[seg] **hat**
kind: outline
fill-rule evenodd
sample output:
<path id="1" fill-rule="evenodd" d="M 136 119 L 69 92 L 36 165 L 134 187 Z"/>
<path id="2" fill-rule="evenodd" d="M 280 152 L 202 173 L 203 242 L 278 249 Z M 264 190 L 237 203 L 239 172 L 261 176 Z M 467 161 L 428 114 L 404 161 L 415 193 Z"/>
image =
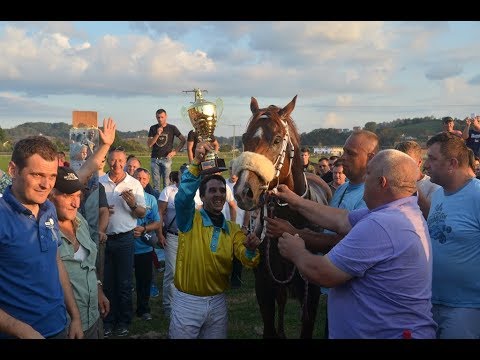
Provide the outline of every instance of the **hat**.
<path id="1" fill-rule="evenodd" d="M 67 194 L 71 194 L 83 189 L 85 189 L 74 170 L 68 167 L 62 166 L 64 167 L 58 167 L 58 172 L 54 188 L 63 193 Z"/>
<path id="2" fill-rule="evenodd" d="M 454 121 L 452 117 L 448 116 L 446 117 L 445 117 L 441 120 L 443 120 L 443 123 L 453 122 Z"/>

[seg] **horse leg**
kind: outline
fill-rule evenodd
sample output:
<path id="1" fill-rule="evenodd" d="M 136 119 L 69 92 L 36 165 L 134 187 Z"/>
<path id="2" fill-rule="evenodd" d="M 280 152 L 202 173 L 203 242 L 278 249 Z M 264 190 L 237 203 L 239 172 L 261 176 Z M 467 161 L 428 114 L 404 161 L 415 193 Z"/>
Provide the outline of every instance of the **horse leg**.
<path id="1" fill-rule="evenodd" d="M 275 295 L 271 283 L 265 278 L 265 274 L 257 269 L 254 270 L 255 278 L 255 290 L 256 296 L 263 322 L 263 338 L 278 338 L 277 333 L 275 327 Z"/>
<path id="2" fill-rule="evenodd" d="M 284 329 L 284 318 L 285 310 L 287 299 L 287 287 L 285 286 L 278 286 L 276 292 L 276 299 L 278 306 L 278 327 L 277 325 L 278 333 L 278 337 L 281 338 L 285 339 L 286 337 Z"/>
<path id="3" fill-rule="evenodd" d="M 316 317 L 320 296 L 320 287 L 316 285 L 310 284 L 308 286 L 308 292 L 306 301 L 307 311 L 308 312 L 302 311 L 302 325 L 300 338 L 305 339 L 312 339 L 313 335 Z M 305 301 L 304 297 L 300 297 L 301 307 Z"/>

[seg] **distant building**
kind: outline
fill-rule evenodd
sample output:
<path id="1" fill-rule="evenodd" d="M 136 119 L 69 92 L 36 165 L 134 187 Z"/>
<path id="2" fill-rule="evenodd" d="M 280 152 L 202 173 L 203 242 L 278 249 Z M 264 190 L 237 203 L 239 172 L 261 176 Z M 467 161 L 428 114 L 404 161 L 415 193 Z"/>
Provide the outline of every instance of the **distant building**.
<path id="1" fill-rule="evenodd" d="M 322 147 L 314 147 L 313 152 L 314 154 L 325 155 L 332 155 L 341 156 L 343 153 L 343 147 L 335 146 L 326 146 Z"/>

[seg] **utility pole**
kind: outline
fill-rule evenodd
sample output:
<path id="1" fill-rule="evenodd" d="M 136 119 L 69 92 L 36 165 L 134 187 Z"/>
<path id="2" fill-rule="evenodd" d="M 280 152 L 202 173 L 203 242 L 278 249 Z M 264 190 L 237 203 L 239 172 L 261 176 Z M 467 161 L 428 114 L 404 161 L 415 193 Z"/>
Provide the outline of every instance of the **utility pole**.
<path id="1" fill-rule="evenodd" d="M 240 125 L 236 124 L 225 124 L 225 123 L 222 125 L 233 127 L 233 139 L 232 154 L 234 158 L 234 155 L 236 147 L 236 127 Z"/>

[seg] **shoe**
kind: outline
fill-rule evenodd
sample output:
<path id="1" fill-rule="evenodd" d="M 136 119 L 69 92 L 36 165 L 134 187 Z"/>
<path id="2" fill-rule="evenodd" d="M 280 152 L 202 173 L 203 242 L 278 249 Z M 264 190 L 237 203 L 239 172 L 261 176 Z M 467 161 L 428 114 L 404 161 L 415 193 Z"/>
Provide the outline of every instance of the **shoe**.
<path id="1" fill-rule="evenodd" d="M 145 321 L 149 321 L 152 320 L 152 315 L 149 313 L 144 313 L 141 317 L 141 319 Z"/>
<path id="2" fill-rule="evenodd" d="M 155 298 L 159 296 L 159 290 L 155 284 L 152 284 L 151 286 L 150 293 L 150 297 Z"/>
<path id="3" fill-rule="evenodd" d="M 112 336 L 112 329 L 110 328 L 104 328 L 104 337 L 107 338 L 111 336 Z"/>
<path id="4" fill-rule="evenodd" d="M 129 334 L 129 330 L 127 328 L 123 327 L 119 327 L 115 330 L 114 334 L 115 336 L 122 337 L 127 336 Z"/>

